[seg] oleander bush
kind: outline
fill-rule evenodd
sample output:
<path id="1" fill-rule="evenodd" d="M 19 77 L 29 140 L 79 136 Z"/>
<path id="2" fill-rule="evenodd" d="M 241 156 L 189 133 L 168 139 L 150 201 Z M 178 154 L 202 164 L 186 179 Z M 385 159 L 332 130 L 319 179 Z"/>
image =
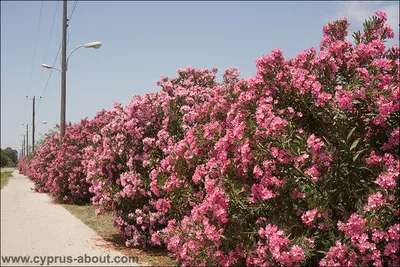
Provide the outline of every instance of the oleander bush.
<path id="1" fill-rule="evenodd" d="M 75 203 L 89 201 L 99 206 L 98 213 L 113 211 L 116 217 L 114 224 L 128 247 L 165 246 L 183 266 L 233 265 L 264 266 L 276 265 L 365 266 L 400 266 L 399 191 L 397 187 L 400 166 L 399 155 L 399 121 L 400 117 L 399 64 L 400 51 L 398 46 L 386 47 L 385 40 L 395 37 L 393 31 L 386 23 L 386 14 L 378 11 L 364 23 L 364 29 L 353 34 L 354 45 L 347 40 L 349 23 L 344 17 L 323 27 L 323 37 L 318 51 L 314 48 L 303 51 L 293 58 L 286 58 L 279 48 L 256 60 L 257 72 L 253 77 L 240 79 L 237 68 L 225 70 L 221 83 L 217 81 L 217 70 L 200 70 L 190 67 L 179 71 L 176 78 L 162 77 L 158 83 L 161 92 L 134 97 L 125 107 L 115 102 L 114 108 L 97 118 L 68 126 L 64 143 L 60 149 L 57 135 L 47 139 L 31 160 L 21 158 L 19 168 L 31 177 L 40 191 L 51 192 L 61 200 Z"/>
<path id="2" fill-rule="evenodd" d="M 62 144 L 60 148 L 60 137 L 58 132 L 54 132 L 53 134 L 46 136 L 45 142 L 37 149 L 28 166 L 25 167 L 27 159 L 23 158 L 20 162 L 20 168 L 21 172 L 29 176 L 35 184 L 34 191 L 41 192 L 47 192 L 54 196 L 58 201 L 63 203 L 80 204 L 90 203 L 90 200 L 93 195 L 88 191 L 91 184 L 87 181 L 85 169 L 82 163 L 85 153 L 84 148 L 91 146 L 94 135 L 109 121 L 113 114 L 105 110 L 101 110 L 92 120 L 82 119 L 78 124 L 67 124 Z"/>
<path id="3" fill-rule="evenodd" d="M 168 202 L 163 202 L 162 193 L 156 179 L 151 178 L 166 156 L 174 153 L 174 145 L 185 136 L 185 132 L 191 127 L 182 119 L 188 114 L 195 111 L 196 104 L 209 101 L 209 96 L 205 91 L 212 91 L 217 84 L 216 79 L 216 71 L 198 70 L 189 67 L 179 72 L 179 76 L 174 79 L 163 77 L 159 84 L 162 88 L 161 92 L 148 94 L 142 97 L 137 95 L 131 103 L 122 108 L 118 103 L 114 107 L 117 113 L 114 119 L 102 129 L 100 134 L 94 137 L 94 146 L 86 148 L 87 159 L 84 164 L 87 168 L 88 178 L 92 183 L 90 190 L 96 195 L 92 198 L 93 204 L 104 206 L 98 211 L 115 211 L 116 216 L 115 225 L 121 234 L 127 241 L 127 245 L 144 246 L 151 242 L 153 234 L 165 227 L 172 214 L 163 212 L 164 206 L 168 206 Z"/>

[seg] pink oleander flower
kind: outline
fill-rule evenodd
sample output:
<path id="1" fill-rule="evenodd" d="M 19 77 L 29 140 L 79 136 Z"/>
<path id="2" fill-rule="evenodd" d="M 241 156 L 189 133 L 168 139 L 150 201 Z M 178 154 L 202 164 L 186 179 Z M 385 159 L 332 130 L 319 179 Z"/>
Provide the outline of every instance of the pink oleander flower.
<path id="1" fill-rule="evenodd" d="M 291 196 L 293 199 L 300 198 L 304 198 L 306 197 L 305 193 L 300 192 L 298 188 L 297 188 L 293 189 L 293 190 L 291 194 Z"/>
<path id="2" fill-rule="evenodd" d="M 385 21 L 387 20 L 387 16 L 385 12 L 380 11 L 376 11 L 375 14 L 380 20 Z"/>
<path id="3" fill-rule="evenodd" d="M 320 173 L 316 167 L 314 166 L 310 168 L 305 171 L 306 174 L 311 176 L 311 178 L 313 182 L 317 182 L 320 175 Z"/>
<path id="4" fill-rule="evenodd" d="M 320 150 L 324 145 L 320 138 L 317 138 L 313 133 L 307 140 L 307 144 L 311 152 L 311 153 L 315 154 L 319 152 Z"/>
<path id="5" fill-rule="evenodd" d="M 383 199 L 383 196 L 381 192 L 377 192 L 377 193 L 368 197 L 368 204 L 364 206 L 364 211 L 368 211 L 367 212 L 377 209 L 376 208 L 385 204 L 385 199 Z"/>
<path id="6" fill-rule="evenodd" d="M 344 222 L 339 221 L 337 225 L 339 230 L 345 232 L 346 236 L 350 236 L 348 237 L 360 235 L 365 231 L 366 227 L 366 220 L 359 215 L 357 214 L 352 214 L 347 223 L 342 223 Z"/>
<path id="7" fill-rule="evenodd" d="M 338 86 L 337 90 L 335 94 L 334 98 L 338 105 L 341 110 L 351 110 L 353 106 L 353 93 L 350 91 L 344 91 L 341 86 Z"/>
<path id="8" fill-rule="evenodd" d="M 396 188 L 397 184 L 396 182 L 396 178 L 398 178 L 398 174 L 391 172 L 387 173 L 384 173 L 378 176 L 378 177 L 376 180 L 376 182 L 381 188 L 386 189 L 392 189 Z"/>
<path id="9" fill-rule="evenodd" d="M 311 227 L 313 223 L 314 219 L 318 212 L 318 210 L 316 209 L 311 209 L 313 210 L 309 210 L 302 215 L 301 218 L 304 224 L 308 226 L 309 227 Z"/>

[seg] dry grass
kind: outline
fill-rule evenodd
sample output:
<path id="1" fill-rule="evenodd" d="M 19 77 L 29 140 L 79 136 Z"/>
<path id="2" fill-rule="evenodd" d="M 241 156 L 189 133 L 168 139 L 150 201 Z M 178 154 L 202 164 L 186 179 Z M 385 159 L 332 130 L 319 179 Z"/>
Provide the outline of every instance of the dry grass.
<path id="1" fill-rule="evenodd" d="M 13 172 L 1 172 L 0 179 L 0 188 L 3 189 L 8 183 L 9 179 L 13 176 L 12 173 Z"/>
<path id="2" fill-rule="evenodd" d="M 74 205 L 62 204 L 62 206 L 68 210 L 68 211 L 87 225 L 100 235 L 117 234 L 116 230 L 113 226 L 113 222 L 114 216 L 111 214 L 107 214 L 96 216 L 95 211 L 99 208 L 95 206 L 87 205 L 82 206 Z"/>
<path id="3" fill-rule="evenodd" d="M 113 226 L 114 214 L 109 214 L 95 215 L 95 210 L 99 207 L 87 205 L 82 206 L 62 204 L 62 206 L 68 210 L 72 214 L 99 234 L 103 239 L 107 241 L 107 248 L 111 248 L 127 256 L 137 256 L 139 259 L 139 264 L 145 266 L 177 266 L 176 262 L 168 256 L 168 251 L 165 249 L 146 249 L 126 248 L 117 231 Z"/>

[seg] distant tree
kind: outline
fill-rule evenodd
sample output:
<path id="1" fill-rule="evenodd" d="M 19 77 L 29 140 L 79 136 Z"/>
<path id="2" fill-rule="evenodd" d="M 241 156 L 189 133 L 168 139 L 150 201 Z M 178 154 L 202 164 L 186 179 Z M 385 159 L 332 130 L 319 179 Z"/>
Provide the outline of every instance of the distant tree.
<path id="1" fill-rule="evenodd" d="M 0 154 L 0 167 L 4 167 L 8 166 L 10 160 L 6 153 L 2 150 L 4 149 L 1 149 Z"/>
<path id="2" fill-rule="evenodd" d="M 18 151 L 9 147 L 5 148 L 7 149 L 1 149 L 2 156 L 2 161 L 1 163 L 3 168 L 3 166 L 4 162 L 7 166 L 13 167 L 17 165 L 18 161 Z M 4 158 L 6 160 L 3 160 L 3 156 Z M 5 163 L 6 162 L 7 159 L 7 163 Z"/>

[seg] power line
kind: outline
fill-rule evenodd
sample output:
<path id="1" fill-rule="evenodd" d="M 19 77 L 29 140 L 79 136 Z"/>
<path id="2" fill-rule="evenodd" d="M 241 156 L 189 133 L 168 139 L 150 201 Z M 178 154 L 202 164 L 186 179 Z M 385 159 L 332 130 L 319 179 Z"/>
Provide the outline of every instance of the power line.
<path id="1" fill-rule="evenodd" d="M 48 41 L 46 50 L 45 55 L 43 62 L 46 62 L 47 55 L 49 47 L 49 46 L 51 39 L 54 26 L 57 13 L 59 4 L 59 1 L 57 1 L 57 4 L 54 16 L 53 21 L 50 32 L 50 35 Z M 40 79 L 43 69 L 44 68 L 41 68 L 40 77 L 39 77 Z"/>
<path id="2" fill-rule="evenodd" d="M 70 13 L 69 18 L 67 20 L 67 28 L 69 25 L 68 23 L 71 21 L 73 13 L 74 13 L 76 6 L 78 1 L 75 1 L 74 6 L 71 12 Z M 68 30 L 67 32 L 67 44 L 68 44 L 70 39 Z"/>
<path id="3" fill-rule="evenodd" d="M 75 3 L 71 13 L 70 14 L 69 19 L 68 17 L 68 21 L 69 23 L 71 19 L 76 7 L 78 1 L 79 0 L 75 1 Z"/>
<path id="4" fill-rule="evenodd" d="M 51 69 L 49 75 L 44 89 L 38 102 L 39 102 L 37 106 L 36 111 L 37 112 L 39 108 L 44 95 L 47 89 L 49 82 L 50 79 L 53 72 L 53 69 Z M 78 1 L 75 1 L 74 5 L 68 19 L 68 24 L 71 20 L 74 12 Z M 61 51 L 62 43 L 60 43 L 59 49 L 52 65 L 53 67 L 57 61 L 58 58 Z M 69 40 L 69 35 L 67 31 L 68 36 L 67 40 L 67 44 Z"/>
<path id="5" fill-rule="evenodd" d="M 37 45 L 39 33 L 41 21 L 43 6 L 43 0 L 42 0 L 40 13 L 38 26 L 37 31 L 36 41 L 35 43 L 33 59 L 31 67 L 29 83 L 28 90 L 26 96 L 27 94 L 28 96 L 31 85 L 31 82 L 33 69 L 35 58 Z"/>
<path id="6" fill-rule="evenodd" d="M 41 95 L 41 99 L 40 97 L 39 101 L 36 111 L 37 112 L 39 108 L 44 95 L 47 89 L 49 82 L 50 79 L 52 75 L 53 71 L 53 69 L 51 69 L 45 86 L 44 90 Z M 59 56 L 61 49 L 61 43 L 58 50 L 58 51 L 54 60 L 52 66 L 54 66 Z"/>
<path id="7" fill-rule="evenodd" d="M 47 80 L 46 83 L 45 87 L 42 94 L 41 93 L 41 97 L 38 102 L 39 102 L 37 106 L 36 111 L 37 112 L 39 108 L 44 95 L 47 89 L 49 82 L 50 79 L 53 72 L 53 69 L 51 69 Z M 59 49 L 52 65 L 53 67 L 57 61 L 58 58 L 61 51 L 62 43 L 60 43 Z M 70 22 L 72 18 L 72 16 L 74 12 L 78 1 L 75 1 L 74 5 L 71 12 L 70 13 L 69 17 L 68 22 Z M 69 40 L 69 33 L 68 36 L 67 43 Z"/>

